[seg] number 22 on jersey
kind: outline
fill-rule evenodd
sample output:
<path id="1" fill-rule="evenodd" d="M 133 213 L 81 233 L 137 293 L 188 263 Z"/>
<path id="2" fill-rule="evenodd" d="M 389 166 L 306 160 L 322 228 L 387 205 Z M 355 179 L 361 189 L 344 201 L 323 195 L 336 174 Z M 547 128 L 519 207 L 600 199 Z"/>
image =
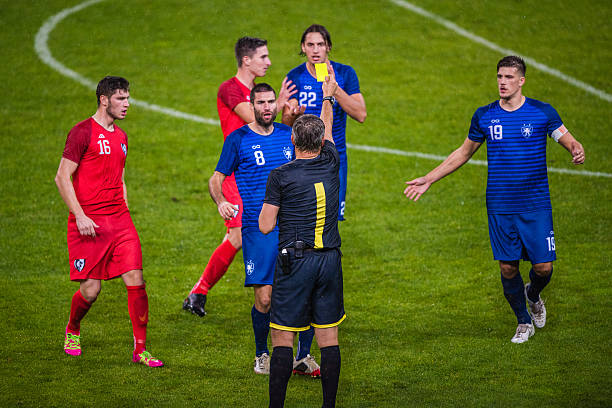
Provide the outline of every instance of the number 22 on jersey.
<path id="1" fill-rule="evenodd" d="M 315 92 L 300 92 L 299 95 L 299 105 L 302 106 L 312 107 L 316 107 L 316 104 L 317 96 Z"/>

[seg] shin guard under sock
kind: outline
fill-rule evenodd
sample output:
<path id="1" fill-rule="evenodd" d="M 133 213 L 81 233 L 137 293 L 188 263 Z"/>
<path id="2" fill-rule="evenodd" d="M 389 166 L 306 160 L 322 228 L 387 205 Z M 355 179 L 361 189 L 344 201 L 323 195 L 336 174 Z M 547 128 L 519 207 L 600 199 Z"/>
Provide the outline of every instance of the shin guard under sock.
<path id="1" fill-rule="evenodd" d="M 510 305 L 516 316 L 519 324 L 531 323 L 531 318 L 527 310 L 526 303 L 526 298 L 524 292 L 524 284 L 519 271 L 513 279 L 507 279 L 502 274 L 501 280 L 505 297 Z"/>
<path id="2" fill-rule="evenodd" d="M 73 334 L 80 335 L 80 323 L 83 317 L 86 315 L 92 304 L 86 301 L 82 295 L 80 289 L 75 292 L 72 298 L 71 305 L 69 320 L 66 331 Z"/>
<path id="3" fill-rule="evenodd" d="M 541 276 L 536 273 L 532 268 L 529 273 L 530 280 L 529 289 L 527 295 L 532 302 L 538 302 L 541 291 L 547 286 L 551 279 L 553 271 L 552 268 L 550 274 L 546 276 Z"/>
<path id="4" fill-rule="evenodd" d="M 335 407 L 336 396 L 338 387 L 341 363 L 340 349 L 338 345 L 321 348 L 321 378 L 323 394 L 323 408 L 331 408 Z"/>
<path id="5" fill-rule="evenodd" d="M 134 340 L 134 351 L 138 354 L 146 349 L 146 336 L 149 311 L 148 297 L 145 288 L 145 284 L 137 286 L 126 286 L 128 297 L 128 307 L 130 318 L 132 323 Z"/>
<path id="6" fill-rule="evenodd" d="M 291 347 L 277 346 L 279 347 L 274 347 L 270 363 L 269 394 L 270 402 L 269 407 L 274 408 L 282 408 L 284 405 L 285 396 L 288 382 L 291 376 L 293 365 L 293 350 Z"/>
<path id="7" fill-rule="evenodd" d="M 238 251 L 231 243 L 229 240 L 226 240 L 216 248 L 208 262 L 202 275 L 196 284 L 195 284 L 190 293 L 197 293 L 206 295 L 211 288 L 222 278 L 228 269 Z"/>
<path id="8" fill-rule="evenodd" d="M 256 356 L 259 356 L 264 353 L 269 353 L 267 342 L 269 332 L 270 328 L 270 313 L 263 313 L 259 311 L 253 305 L 251 313 L 253 329 L 254 333 L 256 349 Z"/>

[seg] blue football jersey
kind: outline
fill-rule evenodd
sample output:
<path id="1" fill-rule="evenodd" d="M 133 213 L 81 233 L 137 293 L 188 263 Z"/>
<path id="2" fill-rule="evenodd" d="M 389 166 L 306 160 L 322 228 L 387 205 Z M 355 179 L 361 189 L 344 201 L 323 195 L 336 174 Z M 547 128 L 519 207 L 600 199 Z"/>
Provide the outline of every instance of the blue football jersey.
<path id="1" fill-rule="evenodd" d="M 298 100 L 299 105 L 306 107 L 305 113 L 320 116 L 323 96 L 322 89 L 322 82 L 317 82 L 316 78 L 309 73 L 305 62 L 289 72 L 287 76 L 297 87 L 298 92 L 291 97 Z M 332 61 L 330 61 L 335 73 L 337 84 L 349 95 L 360 93 L 359 81 L 353 68 L 349 66 Z M 346 152 L 346 129 L 347 115 L 339 104 L 335 104 L 333 110 L 333 120 L 332 133 L 336 147 L 341 156 Z"/>
<path id="2" fill-rule="evenodd" d="M 524 213 L 544 209 L 551 209 L 546 160 L 546 150 L 547 136 L 564 124 L 556 111 L 551 105 L 527 97 L 524 104 L 518 110 L 510 112 L 502 109 L 498 101 L 477 109 L 473 116 L 468 136 L 470 140 L 481 143 L 487 141 L 488 177 L 486 198 L 488 214 L 509 214 Z"/>
<path id="3" fill-rule="evenodd" d="M 274 131 L 269 135 L 261 135 L 253 131 L 246 125 L 229 134 L 224 143 L 221 155 L 215 170 L 228 176 L 235 172 L 236 183 L 243 202 L 243 211 L 242 226 L 247 227 L 258 227 L 259 214 L 263 204 L 268 176 L 273 169 L 294 159 L 294 148 L 291 142 L 291 128 L 281 123 L 274 123 Z"/>

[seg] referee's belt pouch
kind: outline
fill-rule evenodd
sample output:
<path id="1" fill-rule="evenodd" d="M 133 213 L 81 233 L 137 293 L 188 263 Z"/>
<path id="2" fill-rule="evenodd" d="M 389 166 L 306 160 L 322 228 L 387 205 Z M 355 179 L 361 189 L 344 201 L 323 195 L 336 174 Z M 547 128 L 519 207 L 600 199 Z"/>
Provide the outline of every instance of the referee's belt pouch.
<path id="1" fill-rule="evenodd" d="M 280 261 L 283 274 L 289 274 L 290 272 L 290 254 L 288 249 L 287 248 L 283 248 L 280 253 Z"/>

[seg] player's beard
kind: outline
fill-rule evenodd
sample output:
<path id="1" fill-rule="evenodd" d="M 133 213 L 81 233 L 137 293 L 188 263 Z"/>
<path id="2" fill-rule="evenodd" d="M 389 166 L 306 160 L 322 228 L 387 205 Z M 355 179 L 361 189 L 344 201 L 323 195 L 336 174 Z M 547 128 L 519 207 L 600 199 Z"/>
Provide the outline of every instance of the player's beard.
<path id="1" fill-rule="evenodd" d="M 122 120 L 123 118 L 116 115 L 112 112 L 111 106 L 108 106 L 106 110 L 107 115 L 115 120 Z"/>
<path id="2" fill-rule="evenodd" d="M 275 119 L 277 114 L 277 110 L 276 109 L 272 111 L 271 110 L 271 114 L 270 119 L 264 119 L 263 114 L 254 109 L 254 113 L 255 119 L 259 126 L 264 127 L 262 128 L 268 129 L 273 123 Z"/>

